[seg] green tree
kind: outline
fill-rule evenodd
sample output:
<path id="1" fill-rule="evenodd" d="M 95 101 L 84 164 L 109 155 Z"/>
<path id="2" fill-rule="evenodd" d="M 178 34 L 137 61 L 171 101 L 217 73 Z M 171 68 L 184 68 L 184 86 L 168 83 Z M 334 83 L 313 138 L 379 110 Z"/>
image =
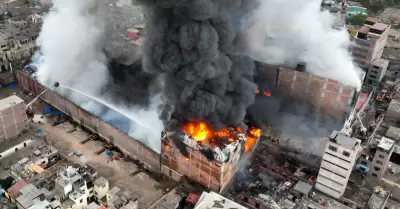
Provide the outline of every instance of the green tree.
<path id="1" fill-rule="evenodd" d="M 14 179 L 12 177 L 8 177 L 4 179 L 0 179 L 0 187 L 5 190 L 6 190 L 12 186 L 13 184 Z"/>
<path id="2" fill-rule="evenodd" d="M 348 21 L 353 25 L 357 25 L 360 26 L 364 25 L 365 22 L 367 18 L 367 16 L 362 14 L 360 14 L 353 16 L 349 17 Z"/>

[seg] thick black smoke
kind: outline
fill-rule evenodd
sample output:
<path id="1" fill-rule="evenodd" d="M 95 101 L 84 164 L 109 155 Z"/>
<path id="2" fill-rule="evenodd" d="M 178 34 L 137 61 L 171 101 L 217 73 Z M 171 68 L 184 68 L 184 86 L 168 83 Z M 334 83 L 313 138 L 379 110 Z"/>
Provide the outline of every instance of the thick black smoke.
<path id="1" fill-rule="evenodd" d="M 120 64 L 118 61 L 112 60 L 109 65 L 110 81 L 108 85 L 105 89 L 105 93 L 109 94 L 111 96 L 117 101 L 124 104 L 144 106 L 144 107 L 149 105 L 150 92 L 152 85 L 151 85 L 154 81 L 154 76 L 144 72 L 141 63 L 140 59 L 134 63 L 130 65 Z"/>
<path id="2" fill-rule="evenodd" d="M 206 121 L 216 130 L 230 125 L 239 126 L 246 129 L 244 122 L 247 108 L 254 102 L 257 86 L 253 80 L 255 66 L 253 60 L 246 56 L 240 54 L 237 46 L 239 35 L 234 26 L 232 16 L 235 10 L 250 11 L 254 6 L 256 1 L 236 0 L 155 0 L 144 2 L 153 9 L 153 16 L 147 27 L 148 33 L 142 65 L 145 71 L 159 78 L 166 105 L 163 108 L 162 119 L 167 122 L 174 118 L 181 123 L 187 120 L 194 121 Z"/>

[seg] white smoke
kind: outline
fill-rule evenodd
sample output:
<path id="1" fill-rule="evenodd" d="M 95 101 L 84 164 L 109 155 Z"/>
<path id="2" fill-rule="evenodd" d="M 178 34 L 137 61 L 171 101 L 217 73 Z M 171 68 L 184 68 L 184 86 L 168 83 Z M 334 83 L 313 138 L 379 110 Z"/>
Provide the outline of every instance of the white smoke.
<path id="1" fill-rule="evenodd" d="M 55 0 L 52 9 L 45 18 L 37 43 L 41 53 L 38 64 L 38 79 L 43 83 L 47 85 L 51 85 L 57 81 L 67 86 L 82 90 L 92 95 L 98 96 L 102 87 L 107 84 L 108 79 L 107 60 L 105 55 L 102 51 L 102 45 L 104 38 L 105 19 L 103 18 L 102 5 L 99 0 L 67 0 Z"/>
<path id="2" fill-rule="evenodd" d="M 321 12 L 320 8 L 321 0 L 263 0 L 261 5 L 252 18 L 256 19 L 257 23 L 251 30 L 249 40 L 251 46 L 253 50 L 253 58 L 257 60 L 276 65 L 287 64 L 294 66 L 299 62 L 307 62 L 307 71 L 312 74 L 337 80 L 347 85 L 353 86 L 360 90 L 361 86 L 361 81 L 360 77 L 361 71 L 353 62 L 348 50 L 350 43 L 349 36 L 345 28 L 338 30 L 332 27 L 336 20 L 334 16 L 327 11 Z"/>
<path id="3" fill-rule="evenodd" d="M 157 107 L 161 101 L 158 97 L 154 97 L 152 104 L 148 108 L 130 107 L 125 107 L 117 101 L 111 101 L 107 95 L 101 94 L 102 90 L 109 80 L 109 72 L 107 68 L 107 59 L 103 50 L 105 41 L 105 27 L 108 22 L 105 17 L 106 2 L 103 0 L 54 0 L 52 9 L 44 19 L 42 29 L 37 42 L 40 51 L 36 53 L 32 64 L 38 69 L 37 74 L 39 82 L 51 87 L 56 82 L 60 82 L 59 92 L 90 112 L 102 118 L 116 119 L 117 116 L 123 120 L 132 119 L 130 129 L 128 134 L 138 140 L 147 145 L 156 152 L 160 152 L 161 148 L 160 134 L 163 129 L 163 124 L 158 118 Z M 104 105 L 118 110 L 119 114 L 114 111 L 108 111 L 104 112 Z M 100 105 L 85 94 L 104 102 Z M 121 114 L 126 117 L 121 118 Z"/>

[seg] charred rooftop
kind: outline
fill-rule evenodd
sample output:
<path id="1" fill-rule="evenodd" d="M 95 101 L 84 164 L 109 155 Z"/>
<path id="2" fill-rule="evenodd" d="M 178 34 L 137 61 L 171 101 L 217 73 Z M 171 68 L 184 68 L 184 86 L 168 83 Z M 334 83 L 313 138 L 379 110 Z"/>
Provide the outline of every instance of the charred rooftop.
<path id="1" fill-rule="evenodd" d="M 247 159 L 246 156 L 250 156 L 254 150 L 259 140 L 261 129 L 254 126 L 249 126 L 248 130 L 244 131 L 237 127 L 233 127 L 222 129 L 218 131 L 212 131 L 205 122 L 190 122 L 173 131 L 164 131 L 162 135 L 162 170 L 163 174 L 177 180 L 184 176 L 212 190 L 220 192 L 225 190 L 240 167 L 241 163 Z"/>

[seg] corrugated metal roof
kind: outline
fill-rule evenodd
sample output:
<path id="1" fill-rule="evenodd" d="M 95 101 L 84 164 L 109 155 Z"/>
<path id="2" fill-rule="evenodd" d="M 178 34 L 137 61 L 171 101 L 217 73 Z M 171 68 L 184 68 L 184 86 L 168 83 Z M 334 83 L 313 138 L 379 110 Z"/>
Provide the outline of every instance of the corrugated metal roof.
<path id="1" fill-rule="evenodd" d="M 247 208 L 233 201 L 218 194 L 214 192 L 206 193 L 208 192 L 203 192 L 198 203 L 196 204 L 195 209 L 204 209 L 208 208 L 217 207 L 223 209 L 228 209 L 232 208 L 241 209 L 247 209 Z"/>
<path id="2" fill-rule="evenodd" d="M 306 195 L 311 191 L 312 187 L 313 186 L 309 184 L 302 181 L 299 181 L 295 186 L 293 189 L 296 191 L 303 193 L 301 194 L 306 194 Z"/>
<path id="3" fill-rule="evenodd" d="M 23 188 L 27 185 L 29 184 L 24 180 L 23 179 L 17 182 L 11 187 L 7 190 L 8 194 L 12 196 L 17 196 L 22 188 Z"/>
<path id="4" fill-rule="evenodd" d="M 34 204 L 33 203 L 32 201 L 41 194 L 41 191 L 33 185 L 32 184 L 28 184 L 20 190 L 20 192 L 22 195 L 17 198 L 17 202 L 21 205 L 26 208 L 27 208 Z"/>

